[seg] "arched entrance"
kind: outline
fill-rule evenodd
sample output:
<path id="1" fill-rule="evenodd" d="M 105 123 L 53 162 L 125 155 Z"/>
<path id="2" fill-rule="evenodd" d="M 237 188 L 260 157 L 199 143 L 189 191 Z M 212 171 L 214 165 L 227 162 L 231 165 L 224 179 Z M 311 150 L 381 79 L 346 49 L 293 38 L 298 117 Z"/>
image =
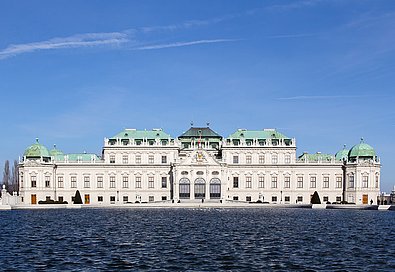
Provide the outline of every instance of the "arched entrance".
<path id="1" fill-rule="evenodd" d="M 189 199 L 190 197 L 190 182 L 188 178 L 181 178 L 179 182 L 179 198 L 182 199 Z"/>
<path id="2" fill-rule="evenodd" d="M 220 199 L 221 197 L 221 182 L 219 178 L 212 178 L 210 182 L 210 199 Z"/>
<path id="3" fill-rule="evenodd" d="M 205 197 L 205 191 L 206 187 L 205 180 L 202 178 L 198 178 L 195 180 L 194 187 L 194 191 L 195 199 L 204 199 Z"/>

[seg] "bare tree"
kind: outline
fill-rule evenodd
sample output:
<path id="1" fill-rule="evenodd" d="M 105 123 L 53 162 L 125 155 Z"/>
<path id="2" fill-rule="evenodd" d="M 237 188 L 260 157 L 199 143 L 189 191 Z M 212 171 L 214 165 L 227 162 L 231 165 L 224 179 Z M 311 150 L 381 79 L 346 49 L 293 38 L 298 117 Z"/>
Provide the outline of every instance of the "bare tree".
<path id="1" fill-rule="evenodd" d="M 15 159 L 12 168 L 12 176 L 11 178 L 13 191 L 15 192 L 19 192 L 19 176 L 18 165 L 18 161 L 16 160 Z"/>
<path id="2" fill-rule="evenodd" d="M 6 159 L 4 167 L 3 176 L 2 184 L 5 185 L 7 191 L 9 191 L 10 183 L 10 170 L 9 161 L 7 160 Z"/>

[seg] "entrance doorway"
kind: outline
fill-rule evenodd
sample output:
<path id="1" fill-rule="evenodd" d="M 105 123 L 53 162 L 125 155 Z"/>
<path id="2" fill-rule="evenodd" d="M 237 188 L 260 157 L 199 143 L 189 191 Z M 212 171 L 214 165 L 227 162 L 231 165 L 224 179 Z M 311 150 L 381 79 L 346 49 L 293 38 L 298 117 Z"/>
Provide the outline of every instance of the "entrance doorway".
<path id="1" fill-rule="evenodd" d="M 212 178 L 210 182 L 210 199 L 220 199 L 221 197 L 221 183 L 220 179 L 216 178 Z"/>
<path id="2" fill-rule="evenodd" d="M 205 197 L 205 193 L 206 187 L 205 180 L 202 178 L 197 178 L 195 181 L 194 187 L 194 191 L 195 199 L 204 199 Z"/>

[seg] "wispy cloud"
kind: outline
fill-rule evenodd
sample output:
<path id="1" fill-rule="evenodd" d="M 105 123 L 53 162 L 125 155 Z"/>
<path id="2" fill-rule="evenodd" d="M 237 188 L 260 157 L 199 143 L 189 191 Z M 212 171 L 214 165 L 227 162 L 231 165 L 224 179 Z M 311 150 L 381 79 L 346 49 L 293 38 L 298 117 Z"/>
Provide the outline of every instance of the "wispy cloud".
<path id="1" fill-rule="evenodd" d="M 133 48 L 133 50 L 151 50 L 168 48 L 179 47 L 189 46 L 201 44 L 219 43 L 239 41 L 235 39 L 213 39 L 211 40 L 200 40 L 184 42 L 178 42 L 163 44 L 150 45 Z"/>
<path id="2" fill-rule="evenodd" d="M 278 10 L 285 11 L 297 9 L 305 7 L 309 7 L 314 6 L 322 2 L 324 2 L 324 0 L 303 0 L 301 1 L 291 1 L 290 3 L 284 4 L 273 5 L 268 7 L 267 9 L 270 10 Z"/>
<path id="3" fill-rule="evenodd" d="M 268 36 L 265 38 L 272 39 L 282 39 L 293 38 L 297 38 L 310 37 L 317 36 L 317 34 L 285 34 L 283 35 L 276 35 Z"/>
<path id="4" fill-rule="evenodd" d="M 0 59 L 3 59 L 21 54 L 26 53 L 32 52 L 40 50 L 46 50 L 67 48 L 90 47 L 99 46 L 118 45 L 129 41 L 129 34 L 121 32 L 112 32 L 108 33 L 92 33 L 80 34 L 67 37 L 59 38 L 53 38 L 45 41 L 29 43 L 21 44 L 11 45 L 4 49 L 0 51 Z"/>
<path id="5" fill-rule="evenodd" d="M 363 98 L 372 97 L 376 97 L 378 96 L 364 95 L 329 95 L 327 96 L 300 96 L 286 97 L 278 98 L 278 100 L 320 100 L 337 99 L 356 98 Z"/>

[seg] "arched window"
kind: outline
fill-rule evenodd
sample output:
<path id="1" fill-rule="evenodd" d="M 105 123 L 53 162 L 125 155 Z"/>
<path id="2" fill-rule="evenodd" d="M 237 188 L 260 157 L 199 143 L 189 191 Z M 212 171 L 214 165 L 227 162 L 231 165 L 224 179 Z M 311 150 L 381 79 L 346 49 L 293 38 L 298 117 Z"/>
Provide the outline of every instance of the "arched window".
<path id="1" fill-rule="evenodd" d="M 179 182 L 179 198 L 182 199 L 189 199 L 190 197 L 190 182 L 188 178 L 181 178 Z"/>
<path id="2" fill-rule="evenodd" d="M 210 199 L 219 199 L 221 196 L 221 182 L 219 178 L 212 178 L 210 182 Z"/>
<path id="3" fill-rule="evenodd" d="M 194 185 L 194 189 L 195 199 L 204 199 L 205 197 L 205 190 L 206 186 L 205 181 L 203 178 L 197 178 L 195 181 Z"/>

